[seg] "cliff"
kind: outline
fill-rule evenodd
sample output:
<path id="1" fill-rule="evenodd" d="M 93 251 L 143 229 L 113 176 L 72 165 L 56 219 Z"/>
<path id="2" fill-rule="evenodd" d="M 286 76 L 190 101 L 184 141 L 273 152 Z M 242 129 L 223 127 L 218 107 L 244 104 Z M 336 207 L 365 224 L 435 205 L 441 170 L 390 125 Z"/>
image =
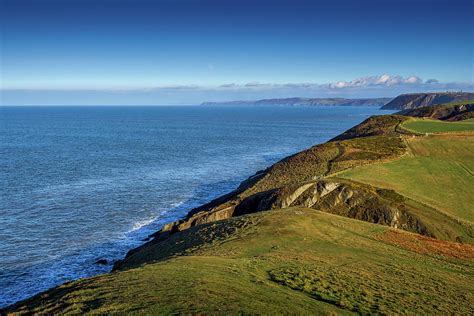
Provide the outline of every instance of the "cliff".
<path id="1" fill-rule="evenodd" d="M 404 94 L 397 97 L 383 106 L 382 109 L 391 110 L 400 110 L 411 109 L 435 105 L 452 102 L 457 102 L 470 100 L 474 100 L 474 93 L 462 92 L 443 92 L 439 93 L 422 93 Z"/>

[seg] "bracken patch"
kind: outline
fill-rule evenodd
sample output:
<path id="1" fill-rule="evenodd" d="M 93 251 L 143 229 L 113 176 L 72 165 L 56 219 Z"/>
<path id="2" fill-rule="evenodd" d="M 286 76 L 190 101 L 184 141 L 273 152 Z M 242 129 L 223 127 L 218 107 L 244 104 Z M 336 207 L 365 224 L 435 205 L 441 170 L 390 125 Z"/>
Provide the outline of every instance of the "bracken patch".
<path id="1" fill-rule="evenodd" d="M 378 239 L 411 251 L 422 254 L 447 256 L 462 259 L 474 259 L 474 246 L 467 244 L 457 243 L 439 240 L 416 234 L 408 233 L 396 230 L 389 230 L 375 237 Z"/>

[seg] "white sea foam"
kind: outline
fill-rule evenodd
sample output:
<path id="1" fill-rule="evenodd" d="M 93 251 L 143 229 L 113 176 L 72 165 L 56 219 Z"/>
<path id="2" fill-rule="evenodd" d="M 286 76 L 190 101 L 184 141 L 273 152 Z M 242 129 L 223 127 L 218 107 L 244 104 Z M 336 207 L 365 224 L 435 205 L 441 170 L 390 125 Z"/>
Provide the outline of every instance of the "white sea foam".
<path id="1" fill-rule="evenodd" d="M 135 222 L 132 224 L 132 228 L 128 231 L 127 230 L 127 234 L 133 232 L 137 231 L 141 229 L 159 221 L 159 219 L 163 218 L 164 215 L 168 213 L 168 210 L 162 210 L 159 215 L 154 215 L 145 219 L 140 220 Z M 173 202 L 168 205 L 170 205 L 169 209 L 175 209 L 184 204 L 186 200 L 182 200 L 182 201 Z"/>
<path id="2" fill-rule="evenodd" d="M 151 224 L 157 220 L 160 216 L 158 215 L 159 216 L 154 216 L 147 219 L 142 220 L 135 222 L 132 226 L 131 230 L 128 231 L 128 233 L 131 232 L 136 231 L 142 228 Z"/>

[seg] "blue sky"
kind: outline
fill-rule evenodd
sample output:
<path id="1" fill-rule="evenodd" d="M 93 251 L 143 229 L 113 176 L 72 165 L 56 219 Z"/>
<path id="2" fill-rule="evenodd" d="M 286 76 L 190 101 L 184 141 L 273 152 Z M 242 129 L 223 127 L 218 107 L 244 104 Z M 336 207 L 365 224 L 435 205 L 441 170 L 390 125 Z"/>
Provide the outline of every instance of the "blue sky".
<path id="1" fill-rule="evenodd" d="M 331 0 L 322 1 L 234 0 L 209 1 L 173 0 L 164 1 L 126 0 L 0 0 L 1 41 L 0 60 L 0 103 L 5 104 L 192 104 L 210 100 L 225 100 L 296 96 L 324 97 L 328 96 L 359 97 L 392 96 L 403 92 L 434 91 L 450 89 L 474 90 L 473 9 L 472 0 L 405 0 L 365 1 Z"/>

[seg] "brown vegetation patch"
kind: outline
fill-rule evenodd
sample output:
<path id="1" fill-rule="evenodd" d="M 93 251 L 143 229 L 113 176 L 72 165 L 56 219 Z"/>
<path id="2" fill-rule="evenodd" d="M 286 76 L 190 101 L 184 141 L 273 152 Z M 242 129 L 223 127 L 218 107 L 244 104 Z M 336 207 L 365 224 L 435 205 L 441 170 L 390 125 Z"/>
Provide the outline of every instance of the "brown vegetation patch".
<path id="1" fill-rule="evenodd" d="M 378 239 L 418 253 L 423 254 L 432 254 L 446 256 L 461 259 L 474 259 L 474 246 L 467 244 L 457 243 L 439 240 L 432 238 L 416 234 L 408 233 L 401 231 L 391 229 L 377 236 Z"/>

